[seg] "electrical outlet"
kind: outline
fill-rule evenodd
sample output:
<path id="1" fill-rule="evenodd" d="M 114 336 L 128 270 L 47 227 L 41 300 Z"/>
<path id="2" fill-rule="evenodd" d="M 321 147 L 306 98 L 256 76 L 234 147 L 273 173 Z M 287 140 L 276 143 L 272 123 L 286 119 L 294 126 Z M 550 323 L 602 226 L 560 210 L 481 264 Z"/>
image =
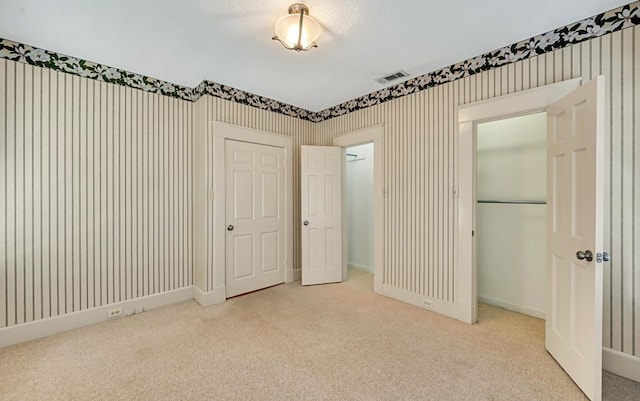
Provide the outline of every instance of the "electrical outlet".
<path id="1" fill-rule="evenodd" d="M 424 298 L 426 299 L 423 299 L 423 306 L 428 308 L 432 308 L 433 307 L 432 300 L 428 299 Z"/>
<path id="2" fill-rule="evenodd" d="M 122 308 L 117 308 L 108 311 L 108 319 L 110 319 L 122 316 L 123 312 Z"/>

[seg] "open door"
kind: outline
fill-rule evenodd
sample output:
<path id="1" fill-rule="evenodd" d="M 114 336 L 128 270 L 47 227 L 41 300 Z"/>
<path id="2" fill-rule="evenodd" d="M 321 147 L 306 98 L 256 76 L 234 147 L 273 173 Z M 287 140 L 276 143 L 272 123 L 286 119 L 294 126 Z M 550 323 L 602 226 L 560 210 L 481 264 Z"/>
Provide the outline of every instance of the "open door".
<path id="1" fill-rule="evenodd" d="M 603 202 L 604 77 L 599 76 L 548 107 L 547 156 L 548 169 L 547 186 L 548 207 L 547 212 L 547 269 L 546 348 L 591 401 L 600 401 L 602 394 L 602 264 L 609 256 L 602 251 Z"/>
<path id="2" fill-rule="evenodd" d="M 301 146 L 301 209 L 302 231 L 301 235 L 302 255 L 302 285 L 342 282 L 342 148 L 338 147 L 310 146 Z"/>

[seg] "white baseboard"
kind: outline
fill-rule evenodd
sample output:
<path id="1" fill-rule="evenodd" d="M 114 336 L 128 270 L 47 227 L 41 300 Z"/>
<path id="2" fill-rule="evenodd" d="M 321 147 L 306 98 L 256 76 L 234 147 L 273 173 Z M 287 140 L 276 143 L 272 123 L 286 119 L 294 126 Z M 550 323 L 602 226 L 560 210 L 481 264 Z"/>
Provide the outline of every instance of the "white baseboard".
<path id="1" fill-rule="evenodd" d="M 185 288 L 112 304 L 44 319 L 8 327 L 0 329 L 0 348 L 71 330 L 77 328 L 102 322 L 107 320 L 107 314 L 109 310 L 121 307 L 123 311 L 122 316 L 134 315 L 137 308 L 148 310 L 193 299 L 193 286 Z"/>
<path id="2" fill-rule="evenodd" d="M 402 301 L 436 313 L 438 313 L 458 320 L 465 321 L 460 311 L 460 307 L 456 304 L 427 297 L 395 287 L 383 283 L 382 288 L 382 295 Z"/>
<path id="3" fill-rule="evenodd" d="M 523 314 L 542 319 L 544 320 L 546 315 L 544 311 L 542 311 L 513 304 L 487 297 L 477 296 L 478 302 L 498 307 Z"/>
<path id="4" fill-rule="evenodd" d="M 300 281 L 301 279 L 301 269 L 295 269 L 293 270 L 294 278 L 293 276 L 293 281 Z"/>
<path id="5" fill-rule="evenodd" d="M 108 320 L 107 311 L 120 307 L 123 309 L 123 316 L 134 314 L 137 308 L 148 310 L 194 299 L 203 307 L 216 304 L 226 301 L 224 287 L 217 288 L 213 291 L 204 292 L 197 287 L 192 286 L 160 294 L 156 294 L 127 301 L 76 312 L 0 329 L 0 348 L 40 338 Z M 458 319 L 458 308 L 453 304 L 429 298 L 391 286 L 383 284 L 381 294 L 446 316 Z M 640 358 L 607 348 L 603 346 L 603 369 L 620 376 L 640 382 Z M 296 280 L 300 280 L 300 270 L 296 269 L 293 274 Z"/>
<path id="6" fill-rule="evenodd" d="M 199 287 L 195 286 L 191 288 L 193 288 L 193 297 L 201 306 L 205 307 L 224 302 L 226 299 L 226 287 L 222 286 L 215 289 L 213 291 L 207 292 L 202 291 Z"/>
<path id="7" fill-rule="evenodd" d="M 638 357 L 627 354 L 605 347 L 603 347 L 602 363 L 603 369 L 607 371 L 634 381 L 640 382 L 640 357 Z"/>
<path id="8" fill-rule="evenodd" d="M 289 283 L 295 281 L 295 278 L 296 270 L 292 269 L 287 269 L 285 275 L 285 283 Z"/>
<path id="9" fill-rule="evenodd" d="M 374 268 L 370 266 L 366 266 L 352 263 L 348 263 L 348 267 L 351 268 L 369 273 L 374 274 Z"/>

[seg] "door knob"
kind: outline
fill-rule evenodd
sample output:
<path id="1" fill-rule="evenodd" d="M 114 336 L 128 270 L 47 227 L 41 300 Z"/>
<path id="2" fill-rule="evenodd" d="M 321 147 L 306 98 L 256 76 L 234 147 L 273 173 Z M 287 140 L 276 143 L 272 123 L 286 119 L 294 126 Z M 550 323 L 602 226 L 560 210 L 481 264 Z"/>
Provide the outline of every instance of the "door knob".
<path id="1" fill-rule="evenodd" d="M 310 225 L 309 224 L 309 221 L 306 220 L 302 223 L 306 226 Z"/>
<path id="2" fill-rule="evenodd" d="M 590 263 L 593 259 L 593 255 L 592 251 L 588 250 L 584 251 L 579 251 L 576 253 L 576 257 L 580 260 L 586 260 Z"/>
<path id="3" fill-rule="evenodd" d="M 234 230 L 234 226 L 233 225 L 229 225 L 227 228 L 228 231 L 232 231 Z"/>

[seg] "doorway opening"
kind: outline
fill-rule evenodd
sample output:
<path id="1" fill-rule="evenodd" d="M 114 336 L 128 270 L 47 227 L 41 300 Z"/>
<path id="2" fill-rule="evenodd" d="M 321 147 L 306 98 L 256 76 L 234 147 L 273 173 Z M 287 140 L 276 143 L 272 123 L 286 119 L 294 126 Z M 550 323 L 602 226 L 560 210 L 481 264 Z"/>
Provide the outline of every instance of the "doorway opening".
<path id="1" fill-rule="evenodd" d="M 456 287 L 456 307 L 451 316 L 468 323 L 473 324 L 477 322 L 477 284 L 478 275 L 476 263 L 477 243 L 475 233 L 477 216 L 475 215 L 477 203 L 476 194 L 476 127 L 483 123 L 544 112 L 549 105 L 569 94 L 580 86 L 581 77 L 496 98 L 458 107 L 458 173 L 457 192 L 453 195 L 458 197 L 457 270 L 458 277 Z"/>
<path id="2" fill-rule="evenodd" d="M 346 174 L 349 164 L 359 163 L 361 161 L 346 162 L 347 158 L 352 159 L 358 158 L 353 156 L 347 156 L 347 149 L 369 144 L 370 148 L 367 158 L 372 165 L 372 213 L 369 218 L 371 224 L 367 226 L 369 231 L 368 235 L 372 235 L 372 253 L 371 266 L 373 270 L 373 291 L 379 294 L 383 294 L 383 268 L 384 248 L 383 193 L 383 126 L 379 125 L 352 132 L 333 138 L 332 145 L 343 148 L 344 164 L 342 182 L 343 206 L 343 244 L 342 249 L 343 281 L 348 280 L 349 268 L 349 242 L 348 221 L 352 212 L 347 204 L 348 178 Z M 352 227 L 359 233 L 363 233 L 364 228 Z M 354 272 L 368 274 L 360 270 L 354 269 Z M 354 264 L 365 265 L 353 260 Z M 357 248 L 359 244 L 355 244 L 353 248 Z M 360 240 L 354 239 L 355 242 Z"/>
<path id="3" fill-rule="evenodd" d="M 547 138 L 546 143 L 547 183 L 545 196 L 548 200 L 546 224 L 545 303 L 545 348 L 591 400 L 601 400 L 602 351 L 602 265 L 607 253 L 593 253 L 591 249 L 602 250 L 603 183 L 604 101 L 604 78 L 600 76 L 581 86 L 578 78 L 460 107 L 458 111 L 459 145 L 458 232 L 458 298 L 461 308 L 460 320 L 475 323 L 477 319 L 479 242 L 475 232 L 479 220 L 477 198 L 482 192 L 477 187 L 479 178 L 476 174 L 478 152 L 482 147 L 477 145 L 478 127 L 488 121 L 546 111 Z M 500 199 L 487 199 L 485 204 L 499 204 Z M 499 218 L 504 219 L 507 213 L 503 211 Z M 536 193 L 527 193 L 535 199 Z M 507 244 L 503 244 L 503 254 Z"/>
<path id="4" fill-rule="evenodd" d="M 348 280 L 356 280 L 362 286 L 373 289 L 374 264 L 374 143 L 370 143 L 345 148 L 344 161 L 344 171 L 345 189 L 343 214 L 346 227 L 346 256 L 348 272 Z"/>
<path id="5" fill-rule="evenodd" d="M 476 287 L 478 302 L 502 308 L 538 318 L 545 319 L 546 251 L 546 151 L 547 112 L 539 112 L 476 123 L 476 203 L 475 207 L 476 265 L 477 278 Z"/>

